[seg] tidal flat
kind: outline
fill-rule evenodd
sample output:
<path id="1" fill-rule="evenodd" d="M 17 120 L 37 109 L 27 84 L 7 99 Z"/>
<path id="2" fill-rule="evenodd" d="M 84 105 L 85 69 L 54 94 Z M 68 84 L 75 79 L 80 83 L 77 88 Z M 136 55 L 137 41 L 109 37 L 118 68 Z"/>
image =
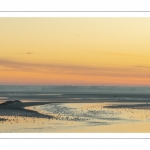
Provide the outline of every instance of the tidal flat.
<path id="1" fill-rule="evenodd" d="M 62 94 L 29 93 L 20 93 L 8 94 L 4 93 L 6 95 L 2 94 L 0 102 L 0 132 L 3 133 L 131 133 L 150 132 L 150 110 L 149 99 L 150 95 L 146 94 L 141 95 L 137 94 L 83 94 L 79 93 L 75 94 Z M 18 100 L 11 100 L 16 99 Z"/>

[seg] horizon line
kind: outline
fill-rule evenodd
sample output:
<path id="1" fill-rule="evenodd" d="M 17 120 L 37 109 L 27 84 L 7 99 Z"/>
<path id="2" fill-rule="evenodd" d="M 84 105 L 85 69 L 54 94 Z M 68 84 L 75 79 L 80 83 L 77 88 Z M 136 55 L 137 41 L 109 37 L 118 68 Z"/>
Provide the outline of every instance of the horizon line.
<path id="1" fill-rule="evenodd" d="M 67 87 L 150 87 L 150 85 L 50 85 L 36 84 L 0 84 L 0 86 L 49 86 L 62 87 L 66 86 Z"/>

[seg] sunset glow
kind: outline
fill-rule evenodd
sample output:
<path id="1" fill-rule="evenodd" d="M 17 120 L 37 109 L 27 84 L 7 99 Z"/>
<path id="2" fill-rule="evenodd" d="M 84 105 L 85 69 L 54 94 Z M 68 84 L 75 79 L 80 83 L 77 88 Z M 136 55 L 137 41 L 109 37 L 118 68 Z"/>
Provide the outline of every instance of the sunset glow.
<path id="1" fill-rule="evenodd" d="M 150 18 L 0 18 L 0 84 L 18 84 L 51 85 L 135 85 L 150 86 L 150 29 L 149 31 L 150 23 Z"/>

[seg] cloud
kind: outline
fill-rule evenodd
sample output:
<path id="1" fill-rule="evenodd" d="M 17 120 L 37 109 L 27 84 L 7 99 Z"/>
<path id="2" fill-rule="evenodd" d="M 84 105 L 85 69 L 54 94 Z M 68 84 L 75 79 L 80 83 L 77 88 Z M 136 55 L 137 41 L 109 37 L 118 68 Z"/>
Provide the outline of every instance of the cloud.
<path id="1" fill-rule="evenodd" d="M 18 55 L 22 54 L 20 55 L 28 54 L 26 55 L 34 54 L 34 52 L 28 52 L 24 53 L 10 53 L 8 54 Z"/>
<path id="2" fill-rule="evenodd" d="M 118 56 L 131 57 L 145 57 L 150 58 L 149 56 L 133 55 L 131 54 L 121 53 L 109 52 L 105 52 L 93 51 L 86 51 L 92 53 L 97 53 L 107 55 L 114 55 Z"/>
<path id="3" fill-rule="evenodd" d="M 25 54 L 35 54 L 32 52 L 28 52 Z"/>
<path id="4" fill-rule="evenodd" d="M 136 68 L 143 68 L 150 69 L 150 66 L 133 66 Z"/>
<path id="5" fill-rule="evenodd" d="M 96 67 L 88 66 L 78 65 L 58 63 L 48 63 L 50 64 L 34 63 L 22 62 L 11 60 L 0 59 L 0 67 L 2 67 L 3 71 L 11 71 L 9 70 L 28 72 L 35 72 L 47 74 L 53 73 L 56 74 L 63 74 L 74 75 L 91 76 L 95 76 L 99 77 L 103 76 L 120 77 L 146 77 L 150 75 L 144 73 L 144 72 L 137 73 L 137 69 L 130 68 L 124 67 L 119 67 L 101 66 Z"/>

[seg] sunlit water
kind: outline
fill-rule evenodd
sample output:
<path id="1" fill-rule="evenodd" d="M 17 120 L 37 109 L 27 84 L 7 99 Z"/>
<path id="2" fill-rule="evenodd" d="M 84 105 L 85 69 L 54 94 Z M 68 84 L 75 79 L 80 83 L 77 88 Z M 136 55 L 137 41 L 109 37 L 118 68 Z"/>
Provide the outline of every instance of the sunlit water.
<path id="1" fill-rule="evenodd" d="M 150 121 L 150 110 L 148 109 L 142 109 L 122 108 L 108 108 L 105 106 L 118 105 L 118 103 L 51 103 L 53 104 L 48 104 L 40 106 L 30 107 L 27 109 L 33 109 L 40 112 L 41 113 L 55 116 L 55 119 L 54 119 L 49 122 L 49 127 L 47 123 L 44 124 L 46 125 L 42 128 L 44 129 L 51 132 L 93 132 L 100 131 L 105 127 L 104 133 L 106 131 L 107 133 L 107 127 L 108 129 L 116 125 L 123 125 L 127 123 L 135 124 L 138 123 L 142 122 L 146 123 Z M 132 132 L 132 129 L 128 129 L 128 132 Z M 149 128 L 146 130 L 150 131 Z M 117 133 L 117 128 L 115 130 Z"/>
<path id="2" fill-rule="evenodd" d="M 150 132 L 150 111 L 149 107 L 131 107 L 137 105 L 144 105 L 148 103 L 136 102 L 137 103 L 131 102 L 100 102 L 96 103 L 51 103 L 43 105 L 28 107 L 25 109 L 34 110 L 42 114 L 50 115 L 55 117 L 51 119 L 46 118 L 26 117 L 19 117 L 15 115 L 13 116 L 0 116 L 0 118 L 4 118 L 8 120 L 0 120 L 1 125 L 0 128 L 0 132 L 31 132 L 29 133 L 36 132 L 52 132 L 59 133 L 63 132 L 64 133 L 69 132 L 73 133 L 78 132 L 82 133 L 83 132 Z M 114 106 L 120 106 L 120 104 L 127 107 L 111 107 Z M 28 102 L 31 100 L 23 100 Z"/>

